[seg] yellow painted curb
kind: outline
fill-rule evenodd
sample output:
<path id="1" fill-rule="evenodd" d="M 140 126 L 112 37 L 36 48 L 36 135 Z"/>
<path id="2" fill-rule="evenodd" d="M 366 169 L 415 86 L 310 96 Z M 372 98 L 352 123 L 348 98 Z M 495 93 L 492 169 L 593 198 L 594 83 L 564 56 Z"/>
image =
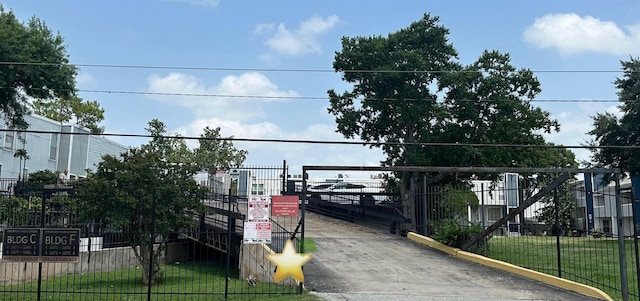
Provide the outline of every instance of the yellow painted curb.
<path id="1" fill-rule="evenodd" d="M 609 301 L 615 301 L 610 296 L 601 290 L 596 288 L 565 279 L 516 266 L 508 263 L 496 260 L 448 246 L 438 242 L 428 237 L 410 232 L 406 236 L 411 240 L 438 250 L 458 258 L 518 275 L 541 282 L 560 288 L 578 293 L 587 296 Z"/>
<path id="2" fill-rule="evenodd" d="M 430 247 L 440 251 L 446 253 L 455 257 L 460 249 L 451 247 L 441 243 L 429 237 L 423 236 L 412 232 L 408 232 L 407 235 L 408 238 L 419 243 Z"/>

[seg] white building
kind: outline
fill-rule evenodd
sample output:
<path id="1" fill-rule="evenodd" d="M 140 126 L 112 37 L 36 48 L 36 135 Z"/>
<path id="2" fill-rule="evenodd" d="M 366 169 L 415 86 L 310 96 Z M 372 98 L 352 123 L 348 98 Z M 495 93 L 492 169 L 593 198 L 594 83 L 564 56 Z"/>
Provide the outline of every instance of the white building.
<path id="1" fill-rule="evenodd" d="M 593 228 L 589 230 L 597 230 L 609 235 L 618 235 L 617 219 L 618 215 L 616 208 L 616 193 L 615 182 L 612 182 L 605 186 L 601 185 L 599 177 L 595 177 L 592 181 L 593 189 L 592 187 L 593 205 L 592 212 Z M 620 180 L 621 213 L 623 230 L 625 236 L 633 235 L 634 225 L 632 203 L 631 181 L 628 177 Z M 580 180 L 572 183 L 573 190 L 576 203 L 576 209 L 574 222 L 579 229 L 587 230 L 587 224 L 589 220 L 589 212 L 592 208 L 588 208 L 587 195 L 584 181 Z"/>
<path id="2" fill-rule="evenodd" d="M 0 126 L 4 131 L 0 132 L 0 178 L 9 178 L 16 179 L 21 176 L 37 171 L 46 169 L 60 172 L 68 169 L 70 179 L 86 176 L 88 170 L 95 170 L 98 163 L 102 160 L 102 156 L 107 154 L 116 155 L 127 151 L 127 147 L 97 135 L 85 135 L 91 131 L 78 125 L 61 123 L 38 115 L 25 115 L 25 119 L 29 124 L 29 131 L 38 131 L 38 133 L 14 131 L 8 131 L 3 118 L 0 117 Z M 25 149 L 29 158 L 25 162 L 15 155 L 18 149 Z"/>
<path id="3" fill-rule="evenodd" d="M 471 182 L 473 186 L 471 189 L 477 196 L 479 204 L 478 210 L 473 210 L 469 206 L 468 213 L 468 220 L 472 223 L 486 226 L 488 227 L 520 206 L 523 197 L 519 185 L 519 174 L 515 173 L 505 173 L 501 175 L 499 180 L 495 182 L 490 180 L 474 180 Z M 522 232 L 521 226 L 523 222 L 532 223 L 532 221 L 537 220 L 538 211 L 546 205 L 541 202 L 537 202 L 525 209 L 523 214 L 516 215 L 512 220 L 508 221 L 507 225 L 497 234 L 504 235 L 517 235 Z"/>

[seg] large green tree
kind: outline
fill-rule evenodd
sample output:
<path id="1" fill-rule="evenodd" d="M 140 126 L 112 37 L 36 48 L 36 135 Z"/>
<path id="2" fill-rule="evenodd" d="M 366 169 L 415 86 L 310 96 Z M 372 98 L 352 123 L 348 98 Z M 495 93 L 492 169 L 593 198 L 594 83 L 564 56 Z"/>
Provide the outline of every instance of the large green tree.
<path id="1" fill-rule="evenodd" d="M 76 68 L 70 64 L 63 39 L 59 34 L 53 34 L 43 21 L 35 17 L 31 18 L 26 24 L 20 22 L 11 11 L 6 11 L 0 4 L 0 62 L 4 62 L 0 66 L 0 110 L 4 115 L 6 123 L 9 127 L 22 128 L 27 128 L 28 125 L 23 116 L 29 113 L 28 97 L 39 99 L 48 99 L 60 97 L 71 97 L 75 92 L 75 82 Z"/>
<path id="2" fill-rule="evenodd" d="M 93 133 L 103 133 L 105 129 L 98 124 L 104 120 L 104 110 L 96 100 L 83 100 L 82 98 L 75 96 L 64 98 L 60 98 L 52 100 L 36 100 L 33 102 L 34 112 L 39 115 L 61 122 L 69 122 L 73 120 L 78 124 L 87 128 Z"/>
<path id="3" fill-rule="evenodd" d="M 159 259 L 166 246 L 170 233 L 182 227 L 189 227 L 194 220 L 186 214 L 186 210 L 199 211 L 202 207 L 201 202 L 206 196 L 206 188 L 198 185 L 193 176 L 200 170 L 188 154 L 188 149 L 183 139 L 165 138 L 166 132 L 164 123 L 153 119 L 146 130 L 154 137 L 150 142 L 137 148 L 133 148 L 117 157 L 110 155 L 105 156 L 95 172 L 89 175 L 85 182 L 77 186 L 77 192 L 85 218 L 99 221 L 109 226 L 119 228 L 124 233 L 128 234 L 129 243 L 143 268 L 143 284 L 153 285 L 161 275 Z M 149 246 L 154 243 L 153 253 Z"/>
<path id="4" fill-rule="evenodd" d="M 487 50 L 473 63 L 467 66 L 458 65 L 456 49 L 447 41 L 448 29 L 438 23 L 438 18 L 427 15 L 403 29 L 384 37 L 367 37 L 343 38 L 341 51 L 336 53 L 333 66 L 353 88 L 340 94 L 333 90 L 328 91 L 330 102 L 329 112 L 335 116 L 338 131 L 348 138 L 358 137 L 365 142 L 391 142 L 380 146 L 388 158 L 381 164 L 390 166 L 407 165 L 438 166 L 469 166 L 560 167 L 575 166 L 575 159 L 567 149 L 550 149 L 487 147 L 448 147 L 419 145 L 422 143 L 525 144 L 548 145 L 542 133 L 560 129 L 558 122 L 550 118 L 549 113 L 530 104 L 540 90 L 540 84 L 531 71 L 526 69 L 517 69 L 511 64 L 509 55 Z M 428 176 L 431 184 L 444 184 L 459 181 L 460 175 L 439 173 Z M 404 200 L 411 198 L 407 191 L 412 174 L 403 173 L 398 176 L 401 181 L 400 189 Z M 563 160 L 550 162 L 548 156 Z"/>
<path id="5" fill-rule="evenodd" d="M 197 164 L 204 170 L 209 170 L 212 174 L 217 168 L 238 167 L 245 161 L 248 151 L 237 149 L 229 139 L 222 139 L 219 127 L 213 128 L 205 127 L 203 132 L 200 136 L 199 145 L 194 152 Z"/>
<path id="6" fill-rule="evenodd" d="M 615 86 L 618 90 L 618 96 L 620 103 L 618 107 L 622 112 L 622 117 L 618 118 L 613 114 L 608 112 L 596 114 L 593 118 L 593 124 L 594 128 L 587 133 L 593 136 L 592 146 L 640 146 L 640 56 L 626 61 L 621 61 L 623 76 L 614 81 Z M 625 148 L 596 148 L 592 150 L 592 159 L 599 166 L 606 167 L 619 168 L 633 176 L 640 175 L 640 153 L 637 149 Z"/>

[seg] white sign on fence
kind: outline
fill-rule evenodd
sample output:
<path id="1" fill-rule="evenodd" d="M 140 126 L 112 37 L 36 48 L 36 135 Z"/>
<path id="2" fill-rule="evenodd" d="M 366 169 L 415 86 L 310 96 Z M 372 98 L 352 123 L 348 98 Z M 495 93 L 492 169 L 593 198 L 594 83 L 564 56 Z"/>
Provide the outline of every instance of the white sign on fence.
<path id="1" fill-rule="evenodd" d="M 248 200 L 248 221 L 257 222 L 268 222 L 270 218 L 270 198 L 267 196 L 250 196 Z"/>
<path id="2" fill-rule="evenodd" d="M 271 222 L 244 222 L 243 244 L 260 244 L 264 243 L 269 244 L 271 243 Z"/>

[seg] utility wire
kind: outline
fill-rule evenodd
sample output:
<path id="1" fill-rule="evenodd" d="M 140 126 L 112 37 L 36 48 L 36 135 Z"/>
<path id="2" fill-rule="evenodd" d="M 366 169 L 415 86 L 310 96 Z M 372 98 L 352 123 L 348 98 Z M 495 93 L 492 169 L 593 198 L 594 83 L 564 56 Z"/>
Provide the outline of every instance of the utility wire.
<path id="1" fill-rule="evenodd" d="M 204 67 L 186 66 L 138 65 L 116 64 L 71 64 L 55 63 L 33 62 L 0 61 L 0 65 L 44 66 L 69 66 L 82 67 L 105 68 L 149 69 L 174 70 L 191 70 L 214 71 L 241 71 L 245 72 L 249 71 L 258 72 L 295 72 L 318 73 L 410 73 L 466 73 L 481 72 L 483 71 L 463 70 L 345 70 L 337 71 L 330 69 L 317 69 L 259 68 L 243 68 L 221 67 Z M 534 73 L 612 73 L 635 72 L 640 72 L 640 71 L 608 70 L 542 70 L 528 70 Z"/>
<path id="2" fill-rule="evenodd" d="M 163 96 L 207 97 L 226 98 L 266 99 L 301 100 L 328 100 L 331 98 L 324 96 L 287 96 L 283 95 L 279 96 L 275 95 L 249 95 L 227 94 L 201 93 L 158 92 L 144 91 L 116 90 L 92 89 L 76 89 L 77 92 L 91 93 L 110 94 L 146 95 Z M 534 102 L 563 103 L 604 103 L 627 102 L 637 101 L 635 100 L 601 99 L 533 99 L 527 101 Z M 489 102 L 512 101 L 515 99 L 455 99 L 455 101 L 462 102 Z M 367 101 L 419 101 L 423 99 L 407 98 L 366 98 Z M 445 101 L 449 99 L 439 98 L 434 101 Z M 11 87 L 0 87 L 0 89 L 14 89 Z M 28 88 L 32 90 L 44 90 L 41 88 Z M 69 89 L 58 89 L 58 91 L 72 91 Z"/>
<path id="3" fill-rule="evenodd" d="M 387 145 L 398 146 L 446 147 L 497 147 L 520 148 L 555 149 L 631 149 L 633 150 L 640 149 L 640 145 L 630 145 L 626 146 L 610 145 L 591 146 L 589 145 L 544 145 L 522 144 L 486 143 L 458 143 L 438 142 L 416 143 L 392 142 L 341 141 L 331 140 L 280 139 L 252 138 L 221 137 L 219 138 L 207 138 L 191 136 L 171 135 L 157 135 L 141 134 L 119 133 L 103 133 L 97 134 L 88 132 L 86 133 L 77 132 L 71 133 L 59 131 L 28 130 L 0 129 L 0 132 L 14 132 L 40 134 L 54 134 L 69 135 L 92 136 L 150 138 L 182 139 L 187 140 L 203 140 L 220 141 L 243 142 L 270 143 L 305 144 L 355 145 L 368 146 L 383 146 Z"/>

